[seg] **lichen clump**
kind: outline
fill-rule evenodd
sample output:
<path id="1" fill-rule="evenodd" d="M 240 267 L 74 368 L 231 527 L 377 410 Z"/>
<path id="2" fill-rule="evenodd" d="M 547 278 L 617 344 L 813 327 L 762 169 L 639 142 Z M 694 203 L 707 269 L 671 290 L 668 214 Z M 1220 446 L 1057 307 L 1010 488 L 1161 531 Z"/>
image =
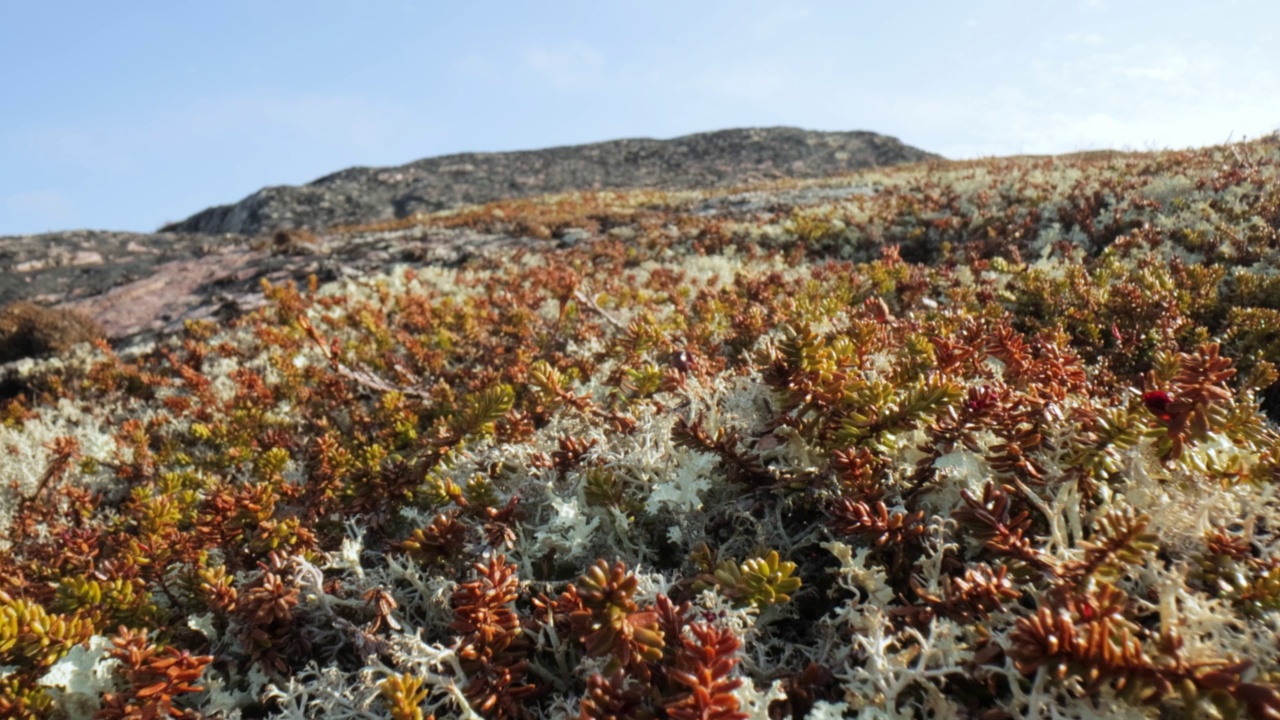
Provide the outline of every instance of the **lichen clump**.
<path id="1" fill-rule="evenodd" d="M 1272 420 L 1280 352 L 1280 147 L 1265 141 L 1198 151 L 914 166 L 767 188 L 790 201 L 741 208 L 730 193 L 590 194 L 501 203 L 345 232 L 532 234 L 545 246 L 322 286 L 265 286 L 270 305 L 223 328 L 199 322 L 154 347 L 23 368 L 25 392 L 0 404 L 0 470 L 8 542 L 0 552 L 0 716 L 13 717 L 747 718 L 1280 717 L 1280 434 Z M 846 184 L 876 193 L 809 193 Z"/>

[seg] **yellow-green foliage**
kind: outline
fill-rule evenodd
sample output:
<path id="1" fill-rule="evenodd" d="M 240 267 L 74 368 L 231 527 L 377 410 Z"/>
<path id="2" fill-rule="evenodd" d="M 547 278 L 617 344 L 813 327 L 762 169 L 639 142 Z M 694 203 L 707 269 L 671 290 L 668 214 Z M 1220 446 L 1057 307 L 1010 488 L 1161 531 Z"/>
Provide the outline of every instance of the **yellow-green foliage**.
<path id="1" fill-rule="evenodd" d="M 7 665 L 46 667 L 54 663 L 75 645 L 87 640 L 92 630 L 91 623 L 87 619 L 72 614 L 50 613 L 40 605 L 22 598 L 16 598 L 0 593 L 0 663 Z"/>
<path id="2" fill-rule="evenodd" d="M 423 679 L 407 674 L 397 674 L 386 677 L 379 685 L 383 700 L 394 720 L 423 720 L 424 716 L 420 706 L 430 693 L 430 688 L 425 686 Z"/>
<path id="3" fill-rule="evenodd" d="M 713 574 L 714 582 L 720 591 L 740 606 L 750 605 L 761 608 L 790 601 L 792 593 L 798 590 L 802 583 L 800 578 L 792 576 L 796 569 L 795 563 L 780 560 L 777 550 L 771 550 L 766 556 L 747 560 L 739 564 L 731 560 L 721 561 Z"/>

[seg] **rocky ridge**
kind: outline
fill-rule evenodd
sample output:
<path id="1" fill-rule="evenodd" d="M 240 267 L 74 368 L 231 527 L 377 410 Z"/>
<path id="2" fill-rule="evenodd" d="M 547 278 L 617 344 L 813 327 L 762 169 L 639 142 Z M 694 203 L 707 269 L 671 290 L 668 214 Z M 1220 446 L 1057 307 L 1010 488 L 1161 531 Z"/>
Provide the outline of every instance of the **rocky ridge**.
<path id="1" fill-rule="evenodd" d="M 722 188 L 698 200 L 700 214 L 741 214 L 759 211 L 782 201 L 792 205 L 812 204 L 843 194 L 870 192 L 866 187 L 801 188 L 790 190 L 760 184 L 769 179 L 828 177 L 861 169 L 939 158 L 889 137 L 867 132 L 813 132 L 787 128 L 726 130 L 667 140 L 627 140 L 513 153 L 474 153 L 426 159 L 396 168 L 350 168 L 301 187 L 266 188 L 236 204 L 211 208 L 153 234 L 82 230 L 0 238 L 0 306 L 21 301 L 80 312 L 99 324 L 112 340 L 141 340 L 182 327 L 183 321 L 233 315 L 262 303 L 261 282 L 303 281 L 314 273 L 322 282 L 381 269 L 398 262 L 453 263 L 479 252 L 530 243 L 533 239 L 409 225 L 391 232 L 366 232 L 334 226 L 357 226 L 472 204 L 565 191 L 622 188 Z M 314 243 L 298 244 L 276 231 L 299 226 L 319 230 Z M 726 189 L 754 184 L 756 189 L 739 192 Z"/>
<path id="2" fill-rule="evenodd" d="M 729 187 L 772 179 L 829 177 L 870 167 L 942 159 L 937 155 L 905 145 L 897 139 L 869 132 L 820 132 L 778 127 L 738 129 L 690 135 L 669 140 L 628 139 L 531 151 L 458 154 L 429 158 L 392 168 L 352 167 L 299 187 L 286 186 L 265 188 L 236 203 L 209 208 L 187 219 L 164 227 L 162 231 L 253 234 L 285 228 L 321 228 L 396 219 L 500 199 L 570 191 L 633 188 L 677 189 Z"/>

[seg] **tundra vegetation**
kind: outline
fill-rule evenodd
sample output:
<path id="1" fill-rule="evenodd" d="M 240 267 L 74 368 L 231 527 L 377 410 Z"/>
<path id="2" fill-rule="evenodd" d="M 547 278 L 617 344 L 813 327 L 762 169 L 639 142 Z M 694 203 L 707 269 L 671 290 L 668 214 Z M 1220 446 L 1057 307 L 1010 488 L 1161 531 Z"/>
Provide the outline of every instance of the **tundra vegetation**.
<path id="1" fill-rule="evenodd" d="M 731 191 L 586 193 L 501 202 L 334 233 L 439 232 L 453 228 L 545 239 L 545 247 L 333 283 L 263 287 L 271 304 L 224 327 L 192 322 L 176 338 L 124 352 L 102 342 L 50 360 L 18 362 L 21 381 L 0 404 L 0 717 L 665 718 L 1280 718 L 1280 435 L 1273 419 L 1280 407 L 1280 144 L 1273 139 L 1198 150 L 933 163 L 757 188 L 765 194 L 859 186 L 876 192 L 734 208 Z"/>

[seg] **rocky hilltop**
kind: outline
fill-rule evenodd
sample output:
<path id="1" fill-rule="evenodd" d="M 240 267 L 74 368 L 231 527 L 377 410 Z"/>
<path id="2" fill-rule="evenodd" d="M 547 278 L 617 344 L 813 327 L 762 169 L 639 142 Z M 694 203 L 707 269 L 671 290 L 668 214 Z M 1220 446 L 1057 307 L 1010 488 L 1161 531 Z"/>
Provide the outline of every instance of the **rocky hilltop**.
<path id="1" fill-rule="evenodd" d="M 266 187 L 237 203 L 213 207 L 165 227 L 161 231 L 254 234 L 285 228 L 321 228 L 400 218 L 494 200 L 569 191 L 632 188 L 680 189 L 725 187 L 771 179 L 828 177 L 867 168 L 942 158 L 907 145 L 894 138 L 869 132 L 820 132 L 782 127 L 737 129 L 695 134 L 668 140 L 630 139 L 529 151 L 494 153 L 464 153 L 424 159 L 394 168 L 352 167 L 301 186 Z"/>
<path id="2" fill-rule="evenodd" d="M 830 199 L 844 190 L 811 188 L 791 194 L 764 181 L 821 178 L 940 157 L 871 132 L 816 132 L 790 128 L 749 128 L 697 134 L 670 140 L 634 139 L 522 152 L 461 154 L 425 159 L 395 168 L 349 168 L 300 187 L 268 187 L 235 204 L 213 207 L 152 234 L 82 230 L 0 238 L 0 306 L 23 301 L 86 313 L 114 340 L 180 328 L 185 321 L 253 307 L 261 302 L 261 282 L 304 281 L 312 273 L 324 281 L 379 270 L 389 263 L 466 256 L 480 246 L 518 242 L 520 235 L 540 237 L 540 228 L 515 228 L 516 238 L 500 239 L 423 227 L 396 233 L 363 233 L 356 228 L 464 206 L 568 191 L 634 188 L 669 190 L 701 189 L 724 199 L 728 188 L 753 185 L 752 192 L 738 193 L 737 212 L 752 212 L 780 202 L 802 205 Z M 301 228 L 318 231 L 317 243 L 297 245 L 292 237 L 271 237 L 276 231 L 293 232 Z"/>

